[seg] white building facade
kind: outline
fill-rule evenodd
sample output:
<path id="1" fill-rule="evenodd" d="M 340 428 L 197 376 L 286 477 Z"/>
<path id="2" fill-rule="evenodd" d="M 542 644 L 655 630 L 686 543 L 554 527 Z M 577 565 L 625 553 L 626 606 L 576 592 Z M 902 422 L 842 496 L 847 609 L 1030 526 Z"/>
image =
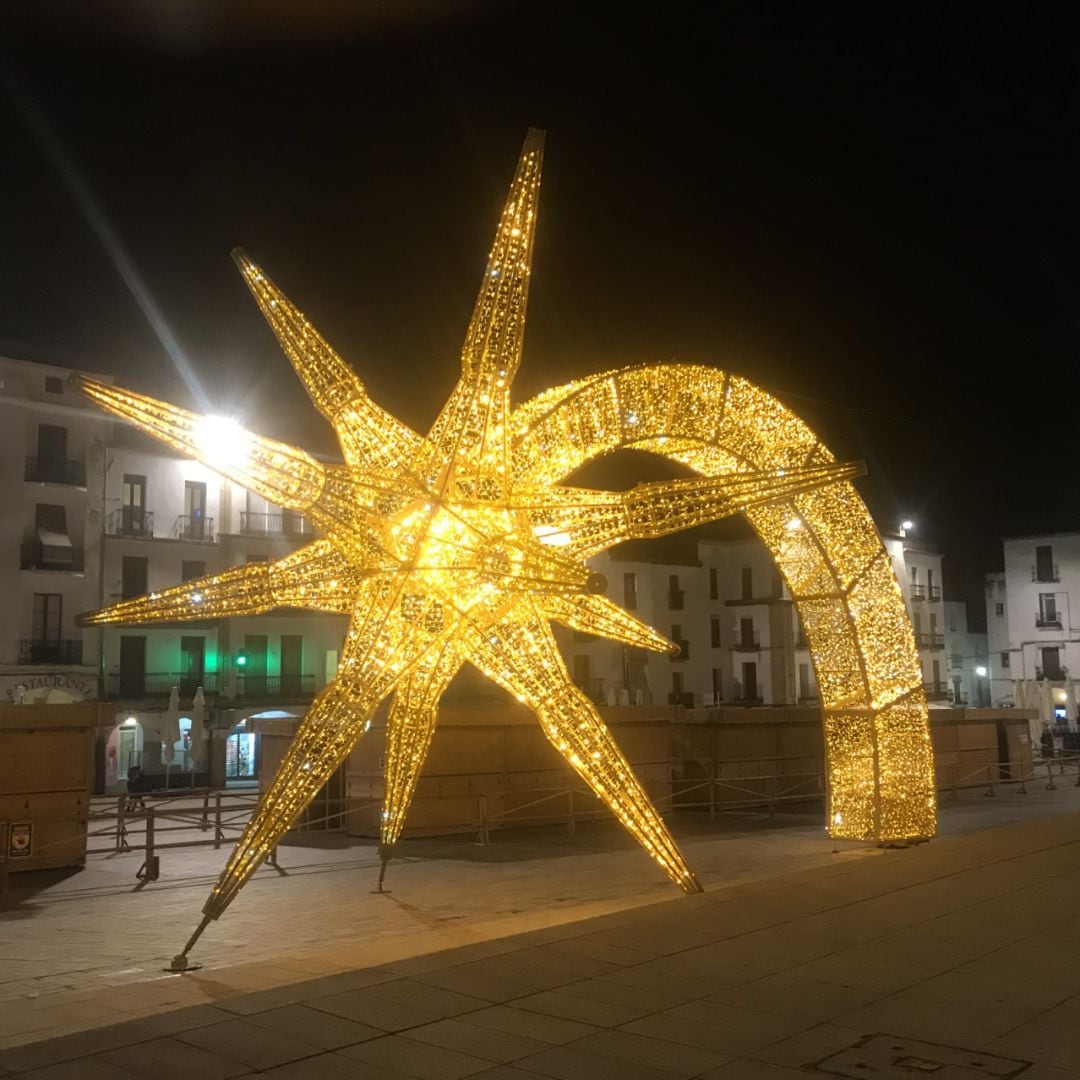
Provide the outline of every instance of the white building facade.
<path id="1" fill-rule="evenodd" d="M 1071 598 L 1080 596 L 1080 533 L 1060 533 L 1003 539 L 1004 572 L 987 575 L 985 589 L 992 702 L 1039 710 L 1037 738 L 1041 736 L 1043 727 L 1075 733 L 1077 726 L 1077 678 L 1080 674 L 1080 613 L 1072 615 Z"/>

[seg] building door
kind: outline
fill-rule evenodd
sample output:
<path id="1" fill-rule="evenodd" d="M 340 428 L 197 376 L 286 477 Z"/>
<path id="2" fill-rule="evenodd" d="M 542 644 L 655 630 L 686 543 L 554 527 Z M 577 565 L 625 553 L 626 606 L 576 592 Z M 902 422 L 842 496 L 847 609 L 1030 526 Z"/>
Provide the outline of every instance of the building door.
<path id="1" fill-rule="evenodd" d="M 810 665 L 806 663 L 801 663 L 798 665 L 799 691 L 799 702 L 808 701 L 813 697 L 811 688 L 810 669 Z"/>
<path id="2" fill-rule="evenodd" d="M 1052 545 L 1040 545 L 1035 548 L 1036 554 L 1035 576 L 1037 582 L 1054 582 L 1057 577 L 1054 567 Z"/>
<path id="3" fill-rule="evenodd" d="M 281 689 L 283 693 L 298 694 L 302 688 L 302 673 L 303 639 L 302 635 L 281 635 Z"/>
<path id="4" fill-rule="evenodd" d="M 941 678 L 940 665 L 940 661 L 935 658 L 932 662 L 932 672 L 933 684 L 932 689 L 934 693 L 941 693 L 944 688 Z"/>
<path id="5" fill-rule="evenodd" d="M 1060 664 L 1060 652 L 1058 648 L 1041 648 L 1043 678 L 1054 680 L 1059 680 L 1063 678 L 1063 674 Z"/>
<path id="6" fill-rule="evenodd" d="M 61 636 L 62 630 L 62 594 L 35 593 L 33 600 L 32 623 L 32 638 L 30 648 L 30 662 L 59 662 L 62 658 L 63 648 Z"/>
<path id="7" fill-rule="evenodd" d="M 131 535 L 143 535 L 149 532 L 146 517 L 146 480 L 145 476 L 124 473 L 122 487 L 121 532 Z"/>
<path id="8" fill-rule="evenodd" d="M 67 429 L 61 426 L 38 424 L 38 449 L 37 478 L 46 481 L 65 482 L 67 454 Z"/>
<path id="9" fill-rule="evenodd" d="M 712 668 L 712 689 L 714 704 L 718 705 L 723 701 L 722 669 L 718 668 Z"/>
<path id="10" fill-rule="evenodd" d="M 140 697 L 145 693 L 146 671 L 146 636 L 120 636 L 120 659 L 119 688 L 120 696 L 124 698 Z"/>
<path id="11" fill-rule="evenodd" d="M 758 697 L 756 663 L 754 662 L 745 662 L 742 664 L 743 700 L 748 701 L 756 701 Z"/>
<path id="12" fill-rule="evenodd" d="M 186 519 L 183 530 L 183 538 L 200 540 L 213 538 L 207 532 L 205 515 L 206 507 L 206 484 L 202 482 L 185 481 L 185 513 Z"/>
<path id="13" fill-rule="evenodd" d="M 265 695 L 267 691 L 267 644 L 268 640 L 266 635 L 246 635 L 244 639 L 244 656 L 246 661 L 242 668 L 244 696 L 253 696 Z"/>
<path id="14" fill-rule="evenodd" d="M 205 663 L 205 638 L 201 636 L 185 636 L 180 638 L 180 694 L 186 697 L 194 695 L 197 688 L 204 685 Z"/>
<path id="15" fill-rule="evenodd" d="M 741 569 L 741 599 L 746 600 L 751 599 L 753 595 L 753 581 L 752 568 L 746 567 Z"/>
<path id="16" fill-rule="evenodd" d="M 751 647 L 755 645 L 754 623 L 752 618 L 740 618 L 740 645 Z"/>
<path id="17" fill-rule="evenodd" d="M 148 591 L 148 559 L 143 557 L 122 556 L 122 570 L 121 597 L 125 600 L 144 596 Z"/>

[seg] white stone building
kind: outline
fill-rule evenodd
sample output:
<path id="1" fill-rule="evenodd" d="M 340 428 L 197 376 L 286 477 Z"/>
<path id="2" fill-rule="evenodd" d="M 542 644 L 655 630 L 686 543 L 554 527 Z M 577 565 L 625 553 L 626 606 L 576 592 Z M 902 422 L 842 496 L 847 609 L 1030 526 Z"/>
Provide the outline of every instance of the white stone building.
<path id="1" fill-rule="evenodd" d="M 1071 597 L 1080 597 L 1080 533 L 1059 533 L 1003 539 L 1004 572 L 986 575 L 986 600 L 992 703 L 1039 709 L 1038 730 L 1032 733 L 1038 738 L 1043 724 L 1074 731 L 1077 727 L 1076 678 L 1080 671 L 1080 623 L 1071 610 Z"/>
<path id="2" fill-rule="evenodd" d="M 948 665 L 948 691 L 950 703 L 955 706 L 968 706 L 981 707 L 990 705 L 989 655 L 987 634 L 970 630 L 967 604 L 962 601 L 945 601 L 945 643 Z"/>

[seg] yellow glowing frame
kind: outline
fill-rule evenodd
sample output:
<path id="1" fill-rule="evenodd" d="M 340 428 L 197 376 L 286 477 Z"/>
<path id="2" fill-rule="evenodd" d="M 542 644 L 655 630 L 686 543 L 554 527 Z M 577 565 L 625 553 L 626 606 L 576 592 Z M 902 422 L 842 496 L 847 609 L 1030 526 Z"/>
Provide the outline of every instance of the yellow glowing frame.
<path id="1" fill-rule="evenodd" d="M 203 909 L 201 929 L 220 915 L 367 729 L 373 710 L 391 694 L 381 848 L 384 868 L 402 828 L 435 727 L 439 697 L 466 660 L 531 707 L 552 744 L 673 881 L 690 893 L 701 888 L 590 700 L 572 683 L 556 647 L 550 621 L 662 653 L 678 648 L 602 595 L 607 583 L 584 560 L 627 539 L 660 536 L 727 515 L 744 513 L 774 556 L 805 628 L 824 706 L 829 828 L 833 836 L 886 841 L 933 835 L 935 806 L 927 710 L 912 630 L 887 554 L 851 481 L 862 469 L 836 460 L 798 418 L 747 380 L 702 366 L 659 365 L 616 371 L 553 389 L 512 410 L 508 392 L 520 361 L 543 152 L 543 133 L 529 131 L 466 335 L 459 382 L 425 438 L 374 405 L 357 376 L 262 270 L 240 251 L 235 256 L 246 282 L 317 408 L 336 429 L 345 464 L 325 466 L 300 450 L 86 377 L 81 387 L 98 405 L 279 505 L 307 513 L 322 536 L 277 562 L 249 564 L 86 615 L 87 626 L 245 616 L 285 606 L 350 615 L 337 678 L 317 696 Z M 615 493 L 567 487 L 560 482 L 588 460 L 621 447 L 650 451 L 690 466 L 700 477 Z"/>

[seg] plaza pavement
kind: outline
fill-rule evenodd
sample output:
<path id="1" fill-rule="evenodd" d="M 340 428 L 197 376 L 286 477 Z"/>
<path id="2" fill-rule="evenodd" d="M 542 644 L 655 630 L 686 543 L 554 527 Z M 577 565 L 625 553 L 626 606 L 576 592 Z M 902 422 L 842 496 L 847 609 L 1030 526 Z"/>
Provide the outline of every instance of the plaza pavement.
<path id="1" fill-rule="evenodd" d="M 1080 789 L 1062 786 L 1055 792 L 1007 790 L 993 800 L 971 792 L 943 805 L 941 839 L 903 851 L 851 847 L 834 854 L 816 824 L 741 818 L 679 836 L 709 890 L 698 897 L 673 897 L 615 832 L 598 826 L 573 838 L 544 833 L 498 838 L 488 850 L 430 842 L 392 870 L 390 895 L 372 895 L 371 849 L 348 848 L 337 862 L 309 849 L 281 849 L 288 878 L 267 869 L 195 949 L 206 968 L 185 976 L 167 976 L 131 952 L 155 940 L 154 963 L 161 967 L 191 930 L 207 881 L 167 878 L 137 894 L 78 876 L 38 895 L 18 898 L 0 918 L 0 966 L 23 965 L 0 1006 L 0 1076 L 12 1073 L 41 1080 L 206 1077 L 350 1078 L 632 1080 L 791 1080 L 806 1075 L 977 1080 L 984 1076 L 1063 1080 L 1080 1074 Z M 100 950 L 128 949 L 126 968 L 83 967 L 97 938 Z M 123 939 L 139 910 L 134 942 Z"/>

